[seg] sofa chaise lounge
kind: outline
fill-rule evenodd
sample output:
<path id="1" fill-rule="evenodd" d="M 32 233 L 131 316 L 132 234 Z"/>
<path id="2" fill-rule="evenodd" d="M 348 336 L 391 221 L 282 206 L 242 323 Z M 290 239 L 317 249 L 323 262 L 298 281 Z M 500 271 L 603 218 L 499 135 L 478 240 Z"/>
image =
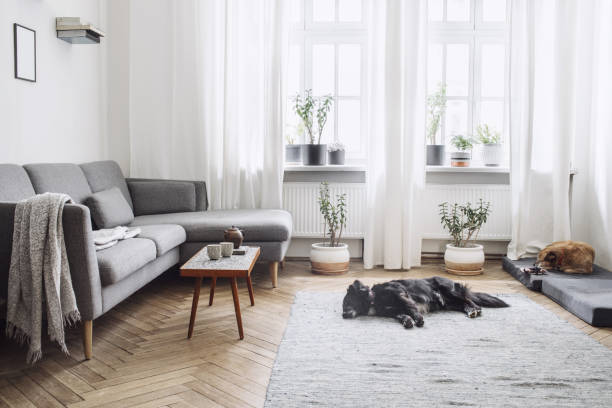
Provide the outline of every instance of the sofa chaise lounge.
<path id="1" fill-rule="evenodd" d="M 40 193 L 56 192 L 69 194 L 74 203 L 65 205 L 63 216 L 64 233 L 72 279 L 78 306 L 83 322 L 83 336 L 85 355 L 88 360 L 92 354 L 92 321 L 109 310 L 168 269 L 186 260 L 206 244 L 223 241 L 224 230 L 233 225 L 239 226 L 244 231 L 245 245 L 255 245 L 261 247 L 260 261 L 268 261 L 273 288 L 277 286 L 278 263 L 284 259 L 292 234 L 292 217 L 287 211 L 268 209 L 208 211 L 207 193 L 205 182 L 124 178 L 120 167 L 114 161 L 99 161 L 82 164 L 31 164 L 22 166 L 13 164 L 0 164 L 0 296 L 6 299 L 7 281 L 11 255 L 14 213 L 16 202 Z M 130 225 L 140 227 L 142 232 L 138 237 L 122 241 L 107 249 L 96 251 L 93 242 L 90 209 L 82 204 L 93 194 L 115 188 L 119 190 L 133 211 L 133 220 Z"/>

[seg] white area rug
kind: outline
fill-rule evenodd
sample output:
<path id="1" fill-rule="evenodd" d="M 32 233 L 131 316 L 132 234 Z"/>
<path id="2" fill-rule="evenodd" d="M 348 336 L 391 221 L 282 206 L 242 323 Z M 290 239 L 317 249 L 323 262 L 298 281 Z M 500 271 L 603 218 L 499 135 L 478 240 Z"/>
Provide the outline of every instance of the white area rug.
<path id="1" fill-rule="evenodd" d="M 612 407 L 612 352 L 552 313 L 522 295 L 500 295 L 511 307 L 503 309 L 483 309 L 482 318 L 470 319 L 457 312 L 441 312 L 425 316 L 425 327 L 406 330 L 393 319 L 370 317 L 345 320 L 341 317 L 343 293 L 322 293 L 300 292 L 296 296 L 287 328 L 276 359 L 267 393 L 266 407 L 332 406 L 337 407 L 428 407 L 451 406 L 504 407 Z"/>

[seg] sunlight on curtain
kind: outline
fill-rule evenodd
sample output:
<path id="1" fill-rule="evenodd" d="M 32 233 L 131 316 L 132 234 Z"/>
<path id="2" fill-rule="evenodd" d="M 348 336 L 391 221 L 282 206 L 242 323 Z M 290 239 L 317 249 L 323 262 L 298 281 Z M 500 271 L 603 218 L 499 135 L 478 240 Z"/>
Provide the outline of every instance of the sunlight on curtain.
<path id="1" fill-rule="evenodd" d="M 131 114 L 130 119 L 132 152 L 131 166 L 132 176 L 198 179 L 207 181 L 210 208 L 281 208 L 283 158 L 282 143 L 282 123 L 284 111 L 284 57 L 287 44 L 285 0 L 170 1 L 149 1 L 137 0 L 133 3 L 146 12 L 132 13 L 130 36 L 132 55 L 130 79 Z"/>

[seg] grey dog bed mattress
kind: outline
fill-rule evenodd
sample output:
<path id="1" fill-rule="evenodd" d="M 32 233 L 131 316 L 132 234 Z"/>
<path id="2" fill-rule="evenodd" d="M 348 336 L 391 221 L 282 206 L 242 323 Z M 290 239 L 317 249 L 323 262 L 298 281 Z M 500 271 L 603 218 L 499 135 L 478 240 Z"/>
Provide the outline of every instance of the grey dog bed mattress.
<path id="1" fill-rule="evenodd" d="M 584 321 L 594 326 L 601 327 L 612 327 L 612 273 L 594 264 L 592 275 L 573 275 L 550 271 L 543 275 L 531 275 L 522 271 L 522 268 L 534 266 L 535 258 L 527 258 L 515 261 L 504 256 L 503 261 L 504 269 L 528 288 L 535 291 L 541 292 Z"/>

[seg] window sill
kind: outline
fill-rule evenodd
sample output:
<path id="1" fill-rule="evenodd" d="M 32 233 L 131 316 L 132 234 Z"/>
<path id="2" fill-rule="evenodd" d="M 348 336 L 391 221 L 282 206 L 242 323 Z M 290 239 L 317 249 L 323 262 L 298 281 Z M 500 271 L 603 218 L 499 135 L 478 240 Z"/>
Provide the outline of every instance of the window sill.
<path id="1" fill-rule="evenodd" d="M 509 168 L 505 167 L 480 166 L 460 167 L 454 167 L 446 165 L 442 166 L 426 166 L 426 172 L 429 173 L 496 173 L 507 174 L 510 172 Z"/>
<path id="2" fill-rule="evenodd" d="M 328 172 L 332 171 L 345 172 L 366 172 L 366 165 L 349 165 L 351 164 L 343 165 L 316 165 L 310 166 L 299 164 L 285 164 L 284 171 L 287 172 Z"/>

